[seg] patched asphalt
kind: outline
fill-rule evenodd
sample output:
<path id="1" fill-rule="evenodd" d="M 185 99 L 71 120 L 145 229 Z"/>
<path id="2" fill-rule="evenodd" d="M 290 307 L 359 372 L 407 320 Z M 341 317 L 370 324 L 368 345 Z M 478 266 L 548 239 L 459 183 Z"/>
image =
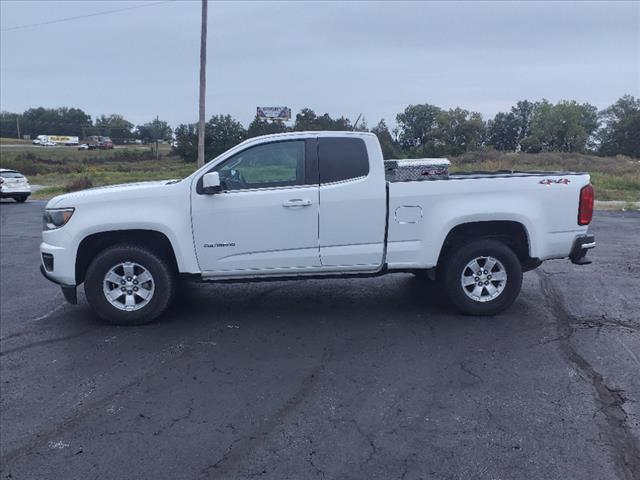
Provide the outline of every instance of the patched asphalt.
<path id="1" fill-rule="evenodd" d="M 44 202 L 11 203 L 0 203 L 0 387 L 1 478 L 117 479 L 308 479 L 639 479 L 640 475 L 640 216 L 639 212 L 597 213 L 592 228 L 599 246 L 590 254 L 594 264 L 578 267 L 567 261 L 552 261 L 525 275 L 521 296 L 510 310 L 492 319 L 457 315 L 431 286 L 405 273 L 370 279 L 318 280 L 251 284 L 185 285 L 172 309 L 153 325 L 129 328 L 104 325 L 91 313 L 81 292 L 79 306 L 66 305 L 58 288 L 40 276 L 38 250 Z"/>

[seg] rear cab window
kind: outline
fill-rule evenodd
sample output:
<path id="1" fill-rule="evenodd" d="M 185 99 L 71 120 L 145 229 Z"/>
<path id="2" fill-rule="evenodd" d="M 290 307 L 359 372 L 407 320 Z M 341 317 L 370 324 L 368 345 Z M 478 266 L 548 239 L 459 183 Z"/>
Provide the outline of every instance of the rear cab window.
<path id="1" fill-rule="evenodd" d="M 321 184 L 343 181 L 364 177 L 369 174 L 369 161 L 365 142 L 360 138 L 334 138 L 330 137 L 324 138 L 322 137 L 318 139 L 318 152 L 319 176 Z"/>

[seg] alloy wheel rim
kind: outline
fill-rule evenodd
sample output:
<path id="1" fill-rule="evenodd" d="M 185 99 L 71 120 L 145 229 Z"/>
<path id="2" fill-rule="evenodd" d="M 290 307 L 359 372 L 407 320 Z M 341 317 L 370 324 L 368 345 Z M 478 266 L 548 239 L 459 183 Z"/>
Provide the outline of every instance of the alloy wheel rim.
<path id="1" fill-rule="evenodd" d="M 138 263 L 127 261 L 115 265 L 108 270 L 103 280 L 103 292 L 108 302 L 117 309 L 125 311 L 133 311 L 138 310 L 146 306 L 152 300 L 155 290 L 155 282 L 150 272 L 144 267 Z"/>
<path id="2" fill-rule="evenodd" d="M 494 300 L 503 292 L 507 282 L 507 273 L 503 264 L 496 258 L 489 256 L 481 256 L 473 259 L 466 264 L 462 271 L 460 279 L 462 288 L 466 295 L 474 301 L 483 303 Z"/>

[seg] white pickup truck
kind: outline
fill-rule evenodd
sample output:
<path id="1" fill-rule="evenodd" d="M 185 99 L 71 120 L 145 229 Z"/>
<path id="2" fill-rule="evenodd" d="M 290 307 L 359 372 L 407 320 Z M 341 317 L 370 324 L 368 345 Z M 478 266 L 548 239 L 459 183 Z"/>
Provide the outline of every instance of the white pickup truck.
<path id="1" fill-rule="evenodd" d="M 47 278 L 61 285 L 67 301 L 77 303 L 76 287 L 83 283 L 87 300 L 101 318 L 116 324 L 142 324 L 157 318 L 171 302 L 180 278 L 204 282 L 248 281 L 369 276 L 409 271 L 439 283 L 455 307 L 464 314 L 494 315 L 511 305 L 520 291 L 523 272 L 537 267 L 543 260 L 568 257 L 576 264 L 588 263 L 585 252 L 595 246 L 594 236 L 586 234 L 593 212 L 594 193 L 587 173 L 559 172 L 484 172 L 429 175 L 408 180 L 394 170 L 400 162 L 385 162 L 376 135 L 357 132 L 303 132 L 264 136 L 247 140 L 224 153 L 184 179 L 96 188 L 55 197 L 46 206 L 40 268 Z"/>

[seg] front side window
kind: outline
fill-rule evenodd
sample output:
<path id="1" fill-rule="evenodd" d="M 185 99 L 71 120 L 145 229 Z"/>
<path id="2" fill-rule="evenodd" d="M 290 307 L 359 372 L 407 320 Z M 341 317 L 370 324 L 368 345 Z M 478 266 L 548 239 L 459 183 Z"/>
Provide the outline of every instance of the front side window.
<path id="1" fill-rule="evenodd" d="M 222 185 L 225 190 L 236 190 L 298 185 L 304 184 L 305 149 L 305 141 L 288 141 L 260 145 L 249 148 L 231 157 L 214 169 L 219 172 Z"/>

